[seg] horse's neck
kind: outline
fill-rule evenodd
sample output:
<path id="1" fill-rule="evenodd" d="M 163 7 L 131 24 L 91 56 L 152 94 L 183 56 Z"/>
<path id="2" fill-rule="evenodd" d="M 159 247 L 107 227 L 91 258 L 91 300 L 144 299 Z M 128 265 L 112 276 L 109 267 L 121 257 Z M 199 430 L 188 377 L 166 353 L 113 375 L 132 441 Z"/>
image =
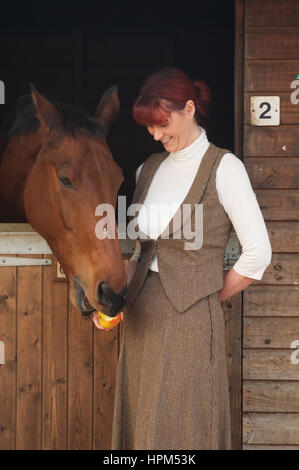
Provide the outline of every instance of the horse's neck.
<path id="1" fill-rule="evenodd" d="M 23 136 L 16 136 L 11 139 L 5 149 L 0 166 L 0 181 L 1 221 L 26 221 L 23 197 L 26 180 L 30 173 L 35 162 L 36 157 L 41 147 L 41 140 L 38 130 L 36 133 Z"/>

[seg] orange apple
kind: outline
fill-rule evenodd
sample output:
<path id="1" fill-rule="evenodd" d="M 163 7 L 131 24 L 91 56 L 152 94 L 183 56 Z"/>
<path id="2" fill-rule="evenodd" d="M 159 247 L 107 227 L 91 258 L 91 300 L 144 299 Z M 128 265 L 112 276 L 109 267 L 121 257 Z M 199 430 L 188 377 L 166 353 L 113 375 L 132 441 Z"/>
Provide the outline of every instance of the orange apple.
<path id="1" fill-rule="evenodd" d="M 121 316 L 120 312 L 117 316 L 113 317 L 110 317 L 104 314 L 103 312 L 99 311 L 98 312 L 97 319 L 99 324 L 103 327 L 103 328 L 108 329 L 115 327 L 121 320 Z"/>

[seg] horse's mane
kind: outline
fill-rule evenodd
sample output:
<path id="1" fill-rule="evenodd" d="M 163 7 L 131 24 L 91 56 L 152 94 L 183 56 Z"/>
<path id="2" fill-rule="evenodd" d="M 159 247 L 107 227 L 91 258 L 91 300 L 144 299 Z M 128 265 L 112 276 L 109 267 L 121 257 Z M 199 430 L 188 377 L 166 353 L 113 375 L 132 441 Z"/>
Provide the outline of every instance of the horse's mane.
<path id="1" fill-rule="evenodd" d="M 89 136 L 94 135 L 100 138 L 104 138 L 104 129 L 97 121 L 90 116 L 88 112 L 77 107 L 56 102 L 51 99 L 51 102 L 61 114 L 62 118 L 62 133 L 66 134 L 70 134 L 74 137 L 78 137 L 80 135 L 85 135 Z M 29 134 L 36 131 L 40 124 L 38 119 L 36 116 L 36 110 L 30 93 L 19 98 L 15 108 L 6 119 L 3 124 L 3 128 L 7 130 L 9 139 L 15 136 L 21 136 Z"/>

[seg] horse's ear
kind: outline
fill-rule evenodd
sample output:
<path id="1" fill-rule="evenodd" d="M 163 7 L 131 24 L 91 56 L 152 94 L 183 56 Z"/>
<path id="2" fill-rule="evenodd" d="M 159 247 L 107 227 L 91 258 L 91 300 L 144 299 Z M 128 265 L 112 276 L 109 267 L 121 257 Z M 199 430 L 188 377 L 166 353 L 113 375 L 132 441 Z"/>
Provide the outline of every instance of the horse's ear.
<path id="1" fill-rule="evenodd" d="M 37 112 L 37 116 L 39 120 L 41 125 L 49 129 L 47 130 L 54 129 L 59 129 L 62 125 L 62 116 L 52 103 L 46 99 L 43 95 L 38 92 L 32 83 L 30 83 L 31 93 L 33 102 L 35 106 Z"/>
<path id="2" fill-rule="evenodd" d="M 107 135 L 107 133 L 111 124 L 115 121 L 119 113 L 120 105 L 118 95 L 118 90 L 117 86 L 112 86 L 103 94 L 95 114 L 95 118 L 104 128 Z"/>

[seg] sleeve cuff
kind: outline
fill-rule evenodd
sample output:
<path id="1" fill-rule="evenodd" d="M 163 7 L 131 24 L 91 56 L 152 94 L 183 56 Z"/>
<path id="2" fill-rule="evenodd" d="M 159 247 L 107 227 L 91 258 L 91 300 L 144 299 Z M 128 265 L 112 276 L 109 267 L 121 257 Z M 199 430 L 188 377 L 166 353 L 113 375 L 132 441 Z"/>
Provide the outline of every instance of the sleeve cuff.
<path id="1" fill-rule="evenodd" d="M 256 273 L 251 273 L 245 272 L 241 270 L 237 267 L 234 265 L 232 269 L 236 270 L 234 271 L 241 275 L 255 280 L 261 280 L 263 276 L 264 272 L 266 268 L 263 269 L 263 270 Z"/>

